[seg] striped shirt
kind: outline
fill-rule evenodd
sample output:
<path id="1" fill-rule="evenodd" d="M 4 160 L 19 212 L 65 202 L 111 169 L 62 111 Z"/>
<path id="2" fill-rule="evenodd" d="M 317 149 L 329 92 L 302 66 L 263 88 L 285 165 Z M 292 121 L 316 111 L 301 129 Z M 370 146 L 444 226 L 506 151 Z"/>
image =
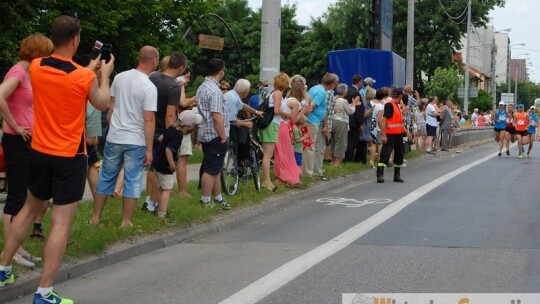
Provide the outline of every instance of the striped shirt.
<path id="1" fill-rule="evenodd" d="M 334 116 L 334 112 L 335 98 L 333 90 L 327 90 L 326 101 L 326 110 L 328 121 L 328 131 L 331 132 L 332 130 L 332 123 Z"/>
<path id="2" fill-rule="evenodd" d="M 198 140 L 201 142 L 209 142 L 219 136 L 214 125 L 212 117 L 212 113 L 220 113 L 222 116 L 226 135 L 228 138 L 230 125 L 228 119 L 228 109 L 223 94 L 219 88 L 219 83 L 215 80 L 207 76 L 204 81 L 197 90 L 196 97 L 199 112 L 203 118 L 203 122 L 198 127 Z"/>

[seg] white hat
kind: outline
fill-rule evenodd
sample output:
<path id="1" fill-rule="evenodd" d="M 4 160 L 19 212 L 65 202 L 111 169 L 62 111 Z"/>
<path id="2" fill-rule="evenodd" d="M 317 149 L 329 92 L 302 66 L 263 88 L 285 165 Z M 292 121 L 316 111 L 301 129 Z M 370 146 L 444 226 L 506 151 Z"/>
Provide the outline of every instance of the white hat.
<path id="1" fill-rule="evenodd" d="M 499 105 L 505 105 L 507 104 L 503 101 L 501 101 L 500 100 Z"/>
<path id="2" fill-rule="evenodd" d="M 189 110 L 185 110 L 180 113 L 178 117 L 179 120 L 181 125 L 197 125 L 201 124 L 203 120 L 201 115 L 194 112 L 195 111 Z"/>
<path id="3" fill-rule="evenodd" d="M 531 110 L 534 109 L 536 110 L 536 107 L 535 106 L 531 106 L 530 108 Z"/>
<path id="4" fill-rule="evenodd" d="M 373 84 L 376 83 L 376 80 L 370 77 L 368 77 L 364 79 L 364 83 L 368 84 L 369 83 Z"/>

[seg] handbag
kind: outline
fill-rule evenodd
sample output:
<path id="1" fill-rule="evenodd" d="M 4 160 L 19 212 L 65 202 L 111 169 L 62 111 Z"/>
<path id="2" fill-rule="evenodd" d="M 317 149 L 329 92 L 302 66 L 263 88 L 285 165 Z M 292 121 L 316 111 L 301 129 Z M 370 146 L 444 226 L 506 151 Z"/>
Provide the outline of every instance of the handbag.
<path id="1" fill-rule="evenodd" d="M 258 129 L 264 129 L 268 127 L 272 121 L 274 117 L 274 107 L 270 105 L 270 97 L 273 93 L 274 91 L 271 92 L 271 93 L 266 96 L 261 104 L 257 107 L 257 111 L 259 111 L 263 113 L 262 117 L 257 119 L 255 123 L 256 123 Z"/>

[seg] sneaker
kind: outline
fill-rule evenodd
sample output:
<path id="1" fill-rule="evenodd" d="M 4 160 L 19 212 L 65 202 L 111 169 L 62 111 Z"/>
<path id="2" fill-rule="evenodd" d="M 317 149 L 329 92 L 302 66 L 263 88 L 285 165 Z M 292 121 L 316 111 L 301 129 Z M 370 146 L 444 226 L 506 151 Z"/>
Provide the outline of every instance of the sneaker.
<path id="1" fill-rule="evenodd" d="M 175 225 L 176 223 L 176 221 L 169 215 L 171 214 L 167 212 L 165 216 L 162 217 L 158 215 L 159 220 L 161 220 L 162 221 L 168 225 Z"/>
<path id="2" fill-rule="evenodd" d="M 229 203 L 225 201 L 225 199 L 220 200 L 222 201 L 215 201 L 215 202 L 221 209 L 226 210 L 230 210 L 232 207 Z"/>
<path id="3" fill-rule="evenodd" d="M 510 153 L 508 149 L 506 152 L 507 157 L 508 156 L 510 156 Z"/>
<path id="4" fill-rule="evenodd" d="M 43 229 L 38 228 L 34 228 L 32 234 L 31 233 L 30 238 L 43 240 L 45 239 L 45 235 L 43 233 Z"/>
<path id="5" fill-rule="evenodd" d="M 523 158 L 523 154 L 521 152 L 518 157 L 521 158 Z"/>
<path id="6" fill-rule="evenodd" d="M 206 203 L 201 200 L 200 202 L 202 207 L 204 208 L 213 209 L 217 206 L 215 204 L 211 199 L 210 201 Z"/>
<path id="7" fill-rule="evenodd" d="M 73 300 L 60 297 L 55 291 L 53 291 L 45 297 L 39 293 L 36 292 L 34 295 L 33 304 L 73 304 L 74 302 Z"/>
<path id="8" fill-rule="evenodd" d="M 33 268 L 35 267 L 35 263 L 24 258 L 20 253 L 16 253 L 13 258 L 13 260 L 16 264 L 29 268 Z"/>
<path id="9" fill-rule="evenodd" d="M 329 180 L 325 175 L 322 175 L 315 177 L 319 180 L 323 181 L 327 181 Z"/>
<path id="10" fill-rule="evenodd" d="M 147 201 L 149 202 L 144 202 L 142 206 L 142 210 L 148 212 L 153 213 L 151 212 L 156 212 L 157 208 L 157 203 L 152 201 Z"/>
<path id="11" fill-rule="evenodd" d="M 15 281 L 15 277 L 12 271 L 0 271 L 0 287 L 3 287 L 14 283 Z"/>
<path id="12" fill-rule="evenodd" d="M 499 158 L 501 156 L 501 152 L 499 152 L 498 154 Z"/>
<path id="13" fill-rule="evenodd" d="M 35 263 L 37 262 L 41 262 L 42 260 L 42 258 L 40 257 L 34 256 L 30 254 L 30 253 L 25 250 L 23 250 L 18 252 L 23 258 L 27 260 Z"/>

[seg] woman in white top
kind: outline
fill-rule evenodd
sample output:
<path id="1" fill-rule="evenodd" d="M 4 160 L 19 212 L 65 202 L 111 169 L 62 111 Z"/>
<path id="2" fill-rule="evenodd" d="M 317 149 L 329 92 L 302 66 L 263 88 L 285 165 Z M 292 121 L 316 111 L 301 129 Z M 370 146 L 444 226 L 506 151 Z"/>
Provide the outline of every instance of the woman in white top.
<path id="1" fill-rule="evenodd" d="M 414 137 L 415 142 L 415 146 L 417 150 L 426 150 L 426 138 L 427 134 L 426 127 L 425 109 L 428 101 L 425 97 L 418 103 L 418 109 L 415 113 L 414 122 L 416 125 L 416 133 Z"/>
<path id="2" fill-rule="evenodd" d="M 278 133 L 278 140 L 275 149 L 274 164 L 275 176 L 278 181 L 290 185 L 296 185 L 300 184 L 300 176 L 302 172 L 301 168 L 297 166 L 291 139 L 290 122 L 296 123 L 300 110 L 300 101 L 305 98 L 305 92 L 304 85 L 301 79 L 297 78 L 293 78 L 291 84 L 291 88 L 287 97 L 282 101 L 280 109 L 281 122 Z"/>
<path id="3" fill-rule="evenodd" d="M 372 133 L 373 140 L 372 144 L 370 148 L 369 160 L 371 168 L 375 168 L 375 163 L 374 163 L 376 155 L 379 153 L 382 147 L 381 130 L 379 125 L 379 121 L 381 120 L 384 109 L 383 100 L 387 99 L 387 90 L 383 89 L 376 90 L 375 96 L 372 101 L 373 110 L 373 114 Z"/>
<path id="4" fill-rule="evenodd" d="M 337 167 L 345 157 L 348 142 L 349 120 L 349 116 L 353 114 L 356 106 L 360 104 L 360 96 L 356 96 L 350 105 L 344 97 L 347 95 L 348 87 L 346 84 L 341 83 L 337 86 L 336 91 L 337 94 L 334 107 L 334 112 L 332 126 L 331 137 L 332 165 Z"/>
<path id="5" fill-rule="evenodd" d="M 259 129 L 259 138 L 263 148 L 262 171 L 262 187 L 274 193 L 278 188 L 272 183 L 270 176 L 270 162 L 273 155 L 276 144 L 278 141 L 278 132 L 281 120 L 281 105 L 283 97 L 283 91 L 289 86 L 289 77 L 286 73 L 280 72 L 274 78 L 274 91 L 271 93 L 269 102 L 271 107 L 274 107 L 274 113 L 275 113 L 272 123 L 264 129 Z"/>

